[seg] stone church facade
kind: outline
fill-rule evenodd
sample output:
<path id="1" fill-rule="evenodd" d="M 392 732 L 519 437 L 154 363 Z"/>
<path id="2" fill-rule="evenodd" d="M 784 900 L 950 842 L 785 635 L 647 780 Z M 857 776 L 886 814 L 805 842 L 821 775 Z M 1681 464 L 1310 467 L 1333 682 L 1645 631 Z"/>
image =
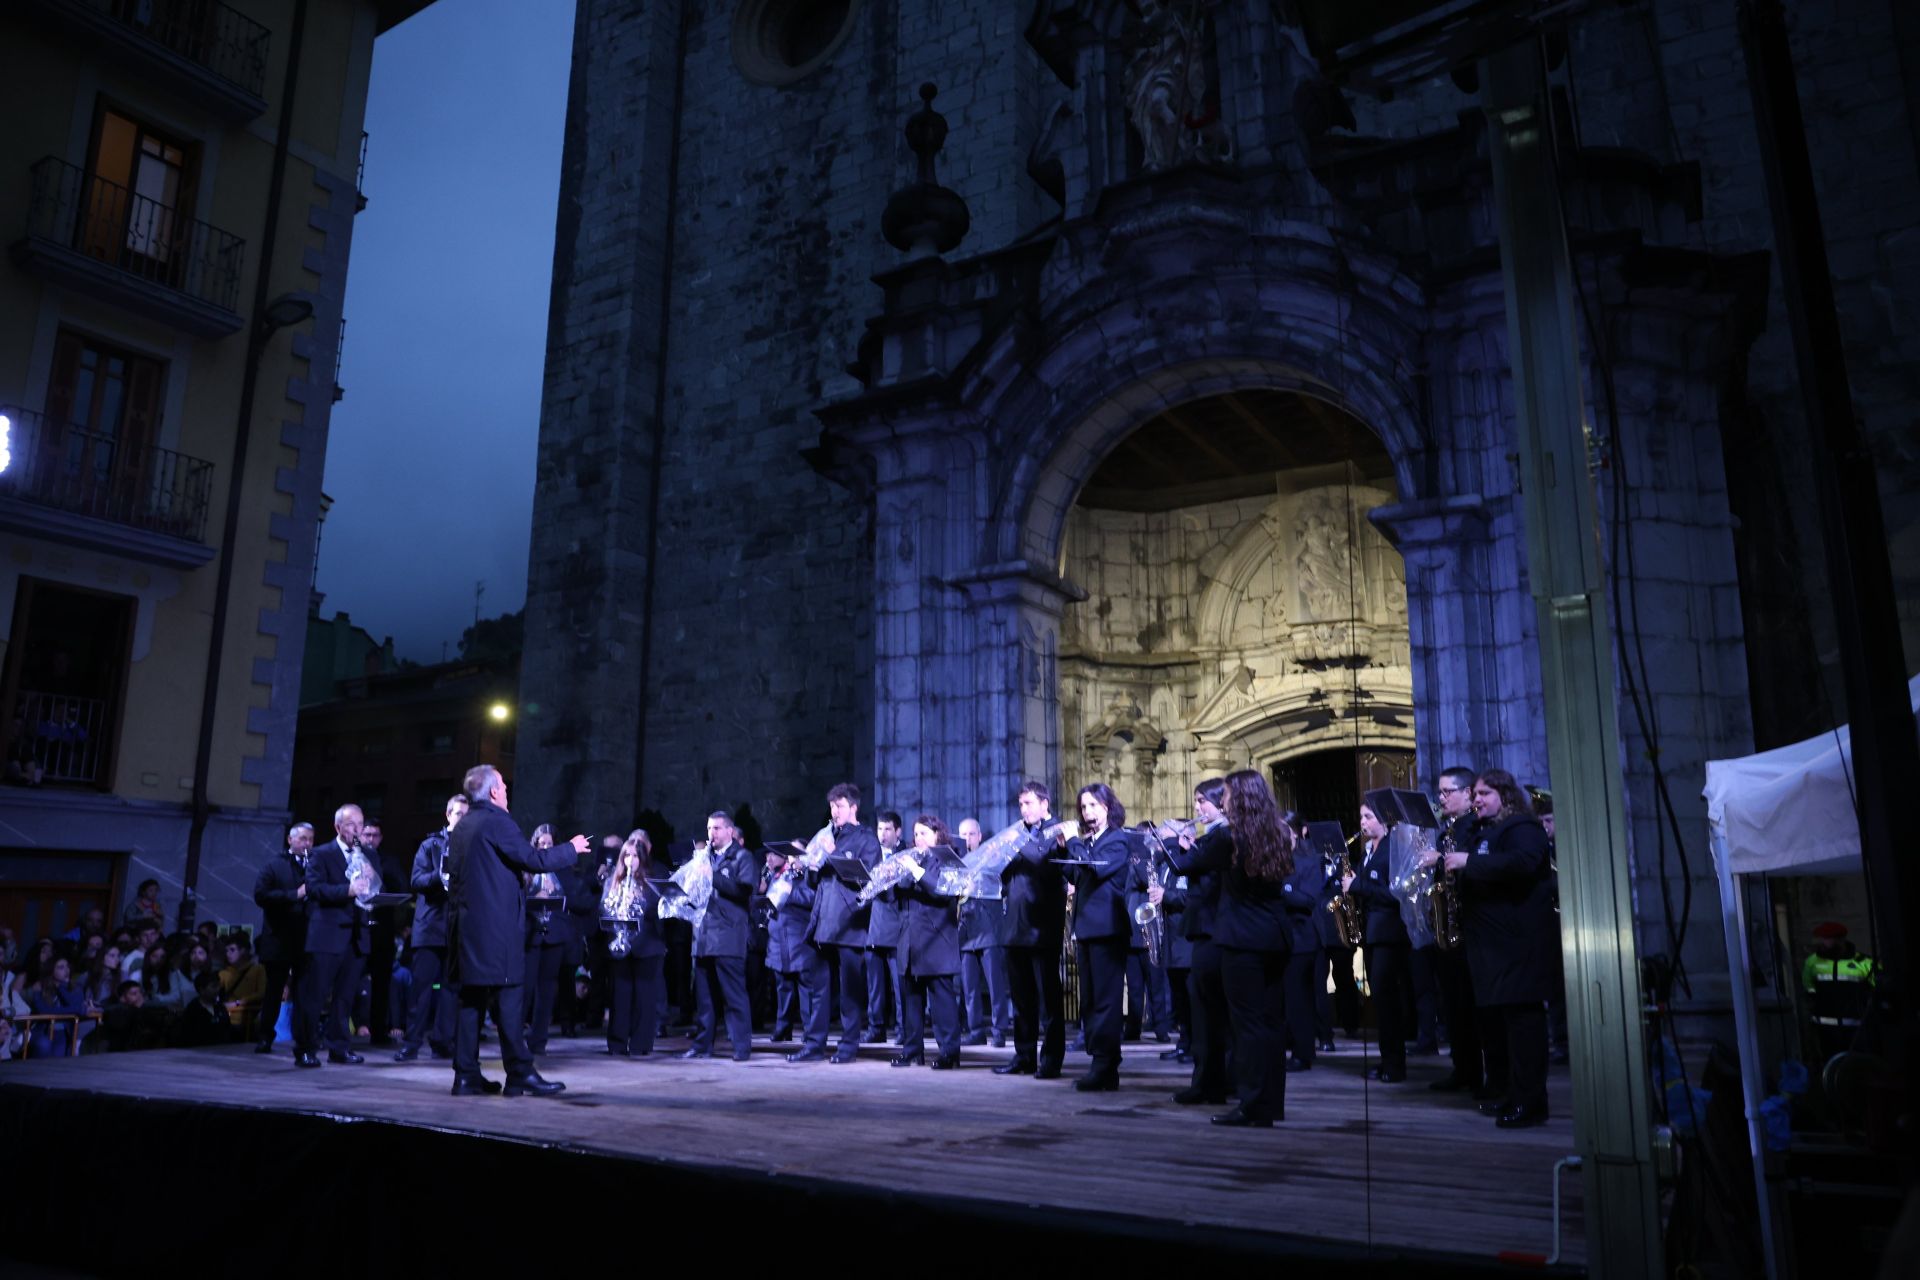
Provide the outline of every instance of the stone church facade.
<path id="1" fill-rule="evenodd" d="M 849 777 L 884 807 L 1007 822 L 1019 780 L 1110 781 L 1136 815 L 1181 812 L 1195 779 L 1231 767 L 1259 767 L 1306 800 L 1332 760 L 1346 787 L 1479 763 L 1550 786 L 1485 125 L 1475 99 L 1443 79 L 1383 103 L 1326 83 L 1281 4 L 805 0 L 645 5 L 579 0 L 539 455 L 516 799 L 527 812 L 610 826 L 648 810 L 687 830 L 712 806 L 743 807 L 768 837 L 817 827 L 826 786 Z M 1796 447 L 1785 343 L 1734 36 L 1712 5 L 1669 0 L 1581 17 L 1555 73 L 1568 120 L 1565 199 L 1577 273 L 1605 553 L 1621 581 L 1623 766 L 1646 952 L 1667 950 L 1658 900 L 1709 874 L 1698 791 L 1703 763 L 1798 729 L 1818 627 L 1809 598 L 1782 587 L 1811 519 L 1789 501 Z M 1911 272 L 1850 335 L 1895 500 L 1914 433 L 1891 407 L 1913 389 Z M 1918 195 L 1900 74 L 1844 78 L 1822 27 L 1809 63 L 1835 97 L 1876 95 L 1887 193 Z M 1827 228 L 1891 261 L 1913 253 L 1884 209 L 1853 209 Z M 1698 1000 L 1725 990 L 1717 929 L 1695 928 L 1685 950 Z M 1653 790 L 1653 741 L 1694 856 L 1672 859 Z M 1842 5 L 1858 38 L 1902 20 L 1865 2 Z"/>

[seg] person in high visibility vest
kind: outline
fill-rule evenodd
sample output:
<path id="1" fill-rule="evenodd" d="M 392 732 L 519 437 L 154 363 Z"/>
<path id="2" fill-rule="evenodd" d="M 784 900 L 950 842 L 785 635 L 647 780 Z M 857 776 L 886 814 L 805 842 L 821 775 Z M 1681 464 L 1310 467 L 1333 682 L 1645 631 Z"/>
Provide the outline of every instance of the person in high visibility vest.
<path id="1" fill-rule="evenodd" d="M 1874 959 L 1860 952 L 1849 939 L 1845 925 L 1830 921 L 1816 925 L 1812 935 L 1812 953 L 1804 960 L 1801 978 L 1823 1055 L 1828 1058 L 1851 1049 L 1871 999 L 1875 975 Z"/>

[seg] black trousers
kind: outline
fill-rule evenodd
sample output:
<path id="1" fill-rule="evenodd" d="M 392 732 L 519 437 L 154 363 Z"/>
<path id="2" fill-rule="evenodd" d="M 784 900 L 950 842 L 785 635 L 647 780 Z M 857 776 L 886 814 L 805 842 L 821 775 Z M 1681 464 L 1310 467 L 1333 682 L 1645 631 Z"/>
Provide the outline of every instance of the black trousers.
<path id="1" fill-rule="evenodd" d="M 349 1052 L 352 1046 L 350 1015 L 365 970 L 365 957 L 349 952 L 316 952 L 307 954 L 303 985 L 296 1003 L 297 1024 L 296 1045 L 301 1052 L 317 1053 L 322 1044 L 331 1052 Z"/>
<path id="2" fill-rule="evenodd" d="M 896 1020 L 899 1015 L 899 997 L 894 963 L 895 948 L 891 946 L 871 946 L 863 953 L 867 988 L 867 1021 L 870 1040 L 880 1040 L 889 1024 L 889 1008 Z"/>
<path id="3" fill-rule="evenodd" d="M 1286 1017 L 1285 1036 L 1286 1046 L 1292 1057 L 1310 1066 L 1316 1059 L 1315 1014 L 1313 982 L 1323 963 L 1319 946 L 1294 951 L 1288 957 L 1285 970 Z"/>
<path id="4" fill-rule="evenodd" d="M 1226 1065 L 1232 1027 L 1221 971 L 1222 952 L 1210 939 L 1196 939 L 1193 944 L 1192 964 L 1188 981 L 1193 1025 L 1191 1054 L 1194 1059 L 1191 1086 L 1209 1097 L 1224 1097 L 1228 1085 Z"/>
<path id="5" fill-rule="evenodd" d="M 939 1054 L 943 1057 L 956 1057 L 960 1051 L 960 1014 L 954 974 L 922 976 L 908 972 L 905 976 L 906 1000 L 902 1015 L 902 1054 L 916 1058 L 923 1055 L 926 1013 L 930 1013 Z"/>
<path id="6" fill-rule="evenodd" d="M 716 1008 L 725 1021 L 735 1060 L 744 1060 L 751 1052 L 751 1019 L 745 980 L 745 959 L 744 955 L 723 957 L 696 957 L 696 1030 L 692 1046 L 703 1052 L 713 1052 L 716 1029 Z"/>
<path id="7" fill-rule="evenodd" d="M 832 1006 L 831 1001 L 833 964 L 826 951 L 808 942 L 801 944 L 794 959 L 800 964 L 797 974 L 801 1036 L 803 1047 L 824 1051 L 830 1032 Z"/>
<path id="8" fill-rule="evenodd" d="M 1349 1038 L 1358 1037 L 1361 1006 L 1360 996 L 1353 972 L 1353 948 L 1323 947 L 1324 966 L 1316 983 L 1319 1028 L 1325 1040 L 1332 1041 L 1332 1030 L 1336 1021 Z M 1326 980 L 1331 977 L 1333 990 L 1329 995 Z"/>
<path id="9" fill-rule="evenodd" d="M 968 1036 L 989 1033 L 1004 1037 L 1010 1031 L 1006 952 L 1004 947 L 994 946 L 975 951 L 962 951 L 962 992 L 966 1029 Z"/>
<path id="10" fill-rule="evenodd" d="M 802 1024 L 801 986 L 797 973 L 779 972 L 774 974 L 775 998 L 775 1010 L 773 1028 L 773 1035 L 790 1034 Z"/>
<path id="11" fill-rule="evenodd" d="M 1080 944 L 1087 964 L 1086 991 L 1090 1006 L 1083 1015 L 1087 1051 L 1092 1059 L 1089 1075 L 1101 1078 L 1117 1078 L 1121 1057 L 1122 1023 L 1122 995 L 1129 954 L 1128 941 L 1125 937 L 1082 940 Z"/>
<path id="12" fill-rule="evenodd" d="M 1177 1035 L 1176 1048 L 1184 1052 L 1192 1052 L 1192 1009 L 1189 984 L 1190 968 L 1165 968 L 1166 984 Z"/>
<path id="13" fill-rule="evenodd" d="M 630 956 L 617 958 L 608 956 L 604 962 L 609 978 L 608 1043 L 610 1048 L 635 1053 L 648 1053 L 652 1050 L 663 991 L 664 954 L 642 958 Z"/>
<path id="14" fill-rule="evenodd" d="M 1435 973 L 1450 1040 L 1450 1057 L 1455 1077 L 1468 1088 L 1479 1088 L 1488 1078 L 1484 1059 L 1479 1014 L 1473 994 L 1470 970 L 1463 949 L 1437 950 L 1435 957 Z"/>
<path id="15" fill-rule="evenodd" d="M 1548 1047 L 1547 1036 L 1547 1014 L 1544 1002 L 1497 1005 L 1504 1031 L 1509 1074 L 1506 1098 L 1509 1104 L 1542 1115 L 1547 1114 L 1548 1102 L 1546 1083 Z"/>
<path id="16" fill-rule="evenodd" d="M 1381 1071 L 1403 1076 L 1406 1063 L 1405 1042 L 1405 1012 L 1409 995 L 1409 945 L 1402 943 L 1366 944 L 1364 951 L 1371 999 L 1376 1021 L 1377 1047 Z"/>
<path id="17" fill-rule="evenodd" d="M 433 946 L 416 946 L 413 951 L 411 1003 L 406 1022 L 405 1045 L 415 1050 L 428 1043 L 436 1052 L 451 1053 L 455 1031 L 455 994 L 450 984 L 445 982 L 447 948 L 443 945 Z"/>
<path id="18" fill-rule="evenodd" d="M 462 985 L 459 989 L 453 1068 L 457 1079 L 477 1078 L 481 1073 L 479 1054 L 480 1028 L 490 1006 L 495 1006 L 496 1028 L 499 1034 L 503 1067 L 508 1080 L 523 1080 L 534 1074 L 534 1063 L 524 1035 L 524 991 L 520 985 L 502 986 Z"/>
<path id="19" fill-rule="evenodd" d="M 1475 1011 L 1486 1069 L 1483 1088 L 1511 1101 L 1512 1097 L 1510 1039 L 1506 1025 L 1508 1011 L 1515 1006 L 1505 1005 L 1481 1005 Z"/>
<path id="20" fill-rule="evenodd" d="M 832 975 L 837 977 L 841 1034 L 840 1046 L 850 1051 L 860 1045 L 867 1036 L 867 982 L 863 947 L 830 944 L 820 948 Z M 883 1038 L 883 1028 L 871 1037 L 876 1040 Z"/>
<path id="21" fill-rule="evenodd" d="M 532 1053 L 539 1055 L 545 1053 L 552 1023 L 564 955 L 563 946 L 537 944 L 527 947 L 525 955 L 525 1004 L 528 1015 L 528 1044 Z"/>
<path id="22" fill-rule="evenodd" d="M 1153 968 L 1149 963 L 1144 949 L 1129 949 L 1126 959 L 1126 1003 L 1123 1038 L 1127 1040 L 1141 1039 L 1143 1025 L 1150 1026 L 1157 1033 L 1171 1034 L 1171 1011 L 1162 1000 L 1153 998 L 1156 991 Z M 1150 1023 L 1145 1017 L 1150 1012 Z"/>
<path id="23" fill-rule="evenodd" d="M 1242 1113 L 1257 1119 L 1279 1120 L 1284 1118 L 1286 995 L 1288 953 L 1220 948 L 1220 975 L 1235 1032 L 1234 1071 Z"/>
<path id="24" fill-rule="evenodd" d="M 1439 992 L 1434 965 L 1438 952 L 1437 946 L 1429 945 L 1410 950 L 1410 984 L 1412 1001 L 1410 1038 L 1423 1047 L 1437 1047 L 1439 1028 L 1441 1018 Z"/>
<path id="25" fill-rule="evenodd" d="M 282 950 L 269 958 L 261 959 L 266 971 L 266 989 L 262 997 L 254 1029 L 256 1040 L 271 1045 L 274 1041 L 284 992 L 291 986 L 294 1007 L 292 1017 L 294 1040 L 299 1041 L 299 994 L 305 968 L 305 954 L 289 955 Z"/>
<path id="26" fill-rule="evenodd" d="M 1013 1007 L 1013 1036 L 1017 1059 L 1058 1069 L 1065 1053 L 1065 1026 L 1059 943 L 1034 947 L 1010 946 L 1006 948 L 1008 985 Z"/>
<path id="27" fill-rule="evenodd" d="M 374 911 L 370 932 L 370 950 L 367 967 L 371 975 L 368 1025 L 374 1042 L 389 1040 L 396 1022 L 391 997 L 397 933 L 392 907 Z"/>

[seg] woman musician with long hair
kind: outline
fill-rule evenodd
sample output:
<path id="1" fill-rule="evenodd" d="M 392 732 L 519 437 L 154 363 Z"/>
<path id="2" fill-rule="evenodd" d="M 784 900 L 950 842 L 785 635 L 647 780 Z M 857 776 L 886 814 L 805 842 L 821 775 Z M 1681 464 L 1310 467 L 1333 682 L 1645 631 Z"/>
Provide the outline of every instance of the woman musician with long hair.
<path id="1" fill-rule="evenodd" d="M 1122 1037 L 1122 991 L 1133 927 L 1126 896 L 1132 866 L 1142 852 L 1137 835 L 1124 830 L 1125 809 L 1113 791 L 1103 782 L 1082 787 L 1078 795 L 1082 834 L 1068 842 L 1068 857 L 1079 864 L 1071 867 L 1075 903 L 1073 933 L 1087 961 L 1086 993 L 1090 1004 L 1082 1014 L 1087 1050 L 1092 1060 L 1088 1073 L 1075 1080 L 1076 1091 L 1117 1091 Z"/>
<path id="2" fill-rule="evenodd" d="M 1231 1127 L 1267 1127 L 1284 1118 L 1286 971 L 1293 943 L 1286 882 L 1294 869 L 1294 833 L 1283 824 L 1266 780 L 1257 772 L 1242 769 L 1227 777 L 1227 816 L 1233 831 L 1233 853 L 1224 874 L 1213 934 L 1220 951 L 1221 979 L 1235 1032 L 1234 1069 L 1240 1103 L 1232 1110 L 1213 1118 L 1214 1124 Z"/>
<path id="3" fill-rule="evenodd" d="M 608 1055 L 634 1056 L 651 1054 L 660 1003 L 663 992 L 662 973 L 667 949 L 657 908 L 661 895 L 650 881 L 651 843 L 646 831 L 635 828 L 624 841 L 603 889 L 600 907 L 603 918 L 616 922 L 605 954 L 608 967 Z"/>

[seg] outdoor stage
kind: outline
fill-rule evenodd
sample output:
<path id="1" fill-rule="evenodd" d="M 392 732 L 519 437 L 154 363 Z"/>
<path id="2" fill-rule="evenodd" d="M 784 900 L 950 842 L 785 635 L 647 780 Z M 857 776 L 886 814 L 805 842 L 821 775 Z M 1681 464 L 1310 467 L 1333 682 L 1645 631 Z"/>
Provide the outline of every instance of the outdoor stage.
<path id="1" fill-rule="evenodd" d="M 1407 1085 L 1365 1083 L 1357 1044 L 1288 1079 L 1287 1120 L 1271 1131 L 1215 1129 L 1208 1109 L 1171 1103 L 1188 1069 L 1158 1060 L 1159 1044 L 1128 1045 L 1120 1093 L 1077 1094 L 1069 1083 L 1086 1058 L 1071 1053 L 1060 1081 L 991 1075 L 1011 1050 L 966 1049 L 961 1070 L 891 1069 L 876 1045 L 857 1064 L 792 1066 L 761 1036 L 751 1063 L 679 1060 L 677 1038 L 646 1059 L 611 1060 L 585 1037 L 554 1042 L 540 1069 L 569 1087 L 560 1099 L 451 1098 L 448 1063 L 398 1064 L 370 1049 L 367 1064 L 297 1071 L 285 1046 L 267 1058 L 243 1048 L 163 1051 L 0 1064 L 0 1141 L 16 1184 L 0 1201 L 0 1225 L 16 1256 L 74 1263 L 74 1255 L 16 1247 L 89 1200 L 101 1179 L 136 1222 L 204 1240 L 180 1256 L 284 1270 L 287 1252 L 353 1238 L 352 1265 L 464 1254 L 484 1262 L 630 1247 L 646 1257 L 677 1257 L 703 1239 L 713 1261 L 759 1267 L 814 1252 L 876 1266 L 950 1252 L 970 1264 L 1014 1262 L 1039 1250 L 1087 1266 L 1286 1259 L 1296 1275 L 1389 1261 L 1423 1274 L 1472 1274 L 1541 1260 L 1552 1248 L 1551 1169 L 1572 1147 L 1570 1090 L 1563 1067 L 1551 1077 L 1553 1123 L 1505 1133 L 1456 1096 L 1428 1092 L 1445 1059 L 1413 1057 Z M 1577 1267 L 1583 1256 L 1578 1174 L 1564 1175 L 1563 1258 Z M 104 1232 L 102 1262 L 153 1258 L 154 1237 Z"/>

